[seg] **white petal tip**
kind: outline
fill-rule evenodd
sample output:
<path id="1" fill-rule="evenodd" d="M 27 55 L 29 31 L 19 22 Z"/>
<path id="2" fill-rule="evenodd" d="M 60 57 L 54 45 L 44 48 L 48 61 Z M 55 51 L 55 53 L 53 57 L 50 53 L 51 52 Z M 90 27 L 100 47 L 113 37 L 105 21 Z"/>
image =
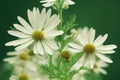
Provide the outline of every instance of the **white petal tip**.
<path id="1" fill-rule="evenodd" d="M 5 46 L 9 46 L 8 43 L 5 43 Z"/>
<path id="2" fill-rule="evenodd" d="M 112 63 L 114 62 L 110 59 L 109 60 L 105 60 L 107 61 L 105 62 Z"/>
<path id="3" fill-rule="evenodd" d="M 43 55 L 43 53 L 38 53 L 41 55 Z M 37 53 L 36 52 L 36 54 L 37 54 Z"/>
<path id="4" fill-rule="evenodd" d="M 18 21 L 21 17 L 19 16 L 17 16 Z"/>
<path id="5" fill-rule="evenodd" d="M 17 51 L 23 50 L 19 48 L 19 46 L 14 49 Z"/>
<path id="6" fill-rule="evenodd" d="M 109 63 L 113 63 L 113 61 L 109 61 Z"/>
<path id="7" fill-rule="evenodd" d="M 48 53 L 49 55 L 53 55 L 53 53 Z"/>
<path id="8" fill-rule="evenodd" d="M 108 37 L 108 34 L 103 35 L 106 37 Z"/>
<path id="9" fill-rule="evenodd" d="M 117 45 L 114 45 L 114 49 L 118 48 L 117 47 Z"/>
<path id="10" fill-rule="evenodd" d="M 8 42 L 4 44 L 6 45 L 4 46 L 12 46 L 10 42 Z"/>

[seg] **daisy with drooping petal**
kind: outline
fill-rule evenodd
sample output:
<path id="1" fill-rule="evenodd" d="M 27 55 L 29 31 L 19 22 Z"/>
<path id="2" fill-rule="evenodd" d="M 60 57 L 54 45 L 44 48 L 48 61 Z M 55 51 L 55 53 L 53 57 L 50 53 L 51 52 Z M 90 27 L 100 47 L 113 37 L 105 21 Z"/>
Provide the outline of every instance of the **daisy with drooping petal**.
<path id="1" fill-rule="evenodd" d="M 48 7 L 53 6 L 56 2 L 57 4 L 57 0 L 43 0 L 39 2 L 44 3 L 43 5 L 44 7 Z M 74 5 L 75 3 L 71 0 L 64 0 L 62 7 L 63 9 L 67 9 L 69 6 L 70 5 Z M 63 0 L 61 0 L 61 1 L 62 1 Z"/>
<path id="2" fill-rule="evenodd" d="M 14 24 L 14 26 L 16 30 L 9 30 L 8 33 L 13 36 L 18 37 L 18 40 L 11 41 L 5 44 L 7 46 L 18 46 L 14 49 L 19 50 L 23 49 L 31 45 L 33 45 L 33 51 L 36 55 L 37 53 L 42 54 L 47 53 L 52 55 L 53 54 L 53 50 L 59 49 L 58 48 L 58 47 L 55 41 L 54 40 L 55 37 L 62 34 L 64 32 L 60 30 L 57 30 L 57 26 L 60 22 L 59 16 L 55 14 L 52 17 L 51 14 L 51 9 L 49 9 L 46 13 L 46 9 L 43 9 L 40 13 L 38 8 L 33 8 L 33 11 L 28 10 L 28 15 L 29 23 L 28 23 L 22 18 L 18 16 L 18 21 L 22 24 Z"/>
<path id="3" fill-rule="evenodd" d="M 99 73 L 97 74 L 101 73 L 105 75 L 108 73 L 102 68 L 108 67 L 108 64 L 103 61 L 104 60 L 100 60 L 95 62 L 92 70 L 96 73 Z"/>
<path id="4" fill-rule="evenodd" d="M 101 59 L 109 63 L 112 63 L 113 61 L 104 55 L 109 54 L 116 52 L 112 49 L 114 49 L 118 47 L 115 45 L 103 45 L 103 44 L 107 38 L 108 36 L 108 34 L 106 34 L 103 36 L 101 36 L 101 35 L 96 38 L 98 39 L 95 39 L 95 31 L 92 27 L 90 30 L 87 28 L 83 28 L 85 29 L 81 30 L 81 34 L 80 32 L 79 34 L 76 38 L 75 41 L 76 39 L 75 43 L 74 41 L 69 43 L 68 45 L 70 46 L 69 50 L 76 53 L 83 52 L 83 54 L 79 61 L 78 60 L 78 64 L 82 65 L 81 64 L 83 65 L 81 66 L 88 66 L 92 68 L 93 68 L 95 59 L 96 59 L 96 56 Z"/>

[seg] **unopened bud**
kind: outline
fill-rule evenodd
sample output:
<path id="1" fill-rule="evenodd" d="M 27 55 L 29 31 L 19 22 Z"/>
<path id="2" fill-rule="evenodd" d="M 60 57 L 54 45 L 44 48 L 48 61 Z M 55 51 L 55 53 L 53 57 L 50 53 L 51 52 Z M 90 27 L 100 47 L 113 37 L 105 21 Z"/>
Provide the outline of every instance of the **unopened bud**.
<path id="1" fill-rule="evenodd" d="M 70 57 L 70 53 L 67 51 L 63 51 L 61 54 L 63 58 L 67 59 L 68 61 Z"/>

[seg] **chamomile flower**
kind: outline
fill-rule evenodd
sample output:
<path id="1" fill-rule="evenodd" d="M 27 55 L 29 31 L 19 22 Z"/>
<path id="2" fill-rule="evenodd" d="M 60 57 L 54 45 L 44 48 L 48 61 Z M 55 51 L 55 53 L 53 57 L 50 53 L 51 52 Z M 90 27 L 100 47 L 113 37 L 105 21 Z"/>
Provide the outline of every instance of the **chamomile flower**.
<path id="1" fill-rule="evenodd" d="M 39 2 L 44 3 L 43 6 L 45 7 L 49 7 L 54 5 L 55 3 L 57 6 L 56 2 L 57 4 L 57 0 L 42 0 Z M 63 9 L 67 9 L 69 6 L 70 5 L 74 5 L 75 3 L 71 0 L 64 0 L 62 7 Z M 61 1 L 62 1 L 63 0 L 61 0 Z"/>
<path id="2" fill-rule="evenodd" d="M 92 27 L 90 30 L 87 28 L 83 28 L 85 29 L 81 30 L 81 33 L 77 36 L 75 40 L 77 41 L 70 42 L 68 45 L 70 46 L 69 50 L 73 52 L 78 53 L 83 52 L 83 54 L 79 61 L 78 60 L 78 64 L 82 65 L 81 64 L 83 65 L 81 66 L 88 66 L 92 68 L 93 68 L 95 59 L 96 59 L 96 56 L 101 59 L 105 61 L 105 62 L 112 63 L 113 61 L 107 57 L 106 58 L 106 54 L 110 54 L 116 52 L 112 49 L 114 49 L 118 47 L 115 45 L 103 45 L 103 44 L 107 38 L 108 36 L 108 34 L 106 34 L 103 36 L 101 36 L 101 35 L 96 38 L 98 39 L 95 39 L 95 31 Z"/>
<path id="3" fill-rule="evenodd" d="M 36 71 L 37 69 L 36 63 L 35 65 L 33 61 L 32 63 L 32 59 L 30 55 L 31 55 L 31 51 L 27 50 L 29 49 L 24 49 L 26 50 L 18 51 L 8 52 L 7 55 L 11 57 L 9 57 L 4 59 L 4 61 L 10 63 L 8 64 L 12 64 L 16 69 L 17 66 L 17 71 L 20 71 L 23 70 L 23 66 L 25 69 L 28 69 L 32 71 Z M 19 69 L 20 70 L 18 70 L 18 69 Z"/>
<path id="4" fill-rule="evenodd" d="M 108 64 L 103 61 L 104 60 L 100 60 L 95 62 L 92 70 L 96 73 L 99 73 L 97 74 L 101 73 L 105 75 L 108 73 L 102 68 L 108 67 Z"/>
<path id="5" fill-rule="evenodd" d="M 18 75 L 13 75 L 8 79 L 11 80 L 49 80 L 47 76 L 41 75 L 39 75 L 35 73 L 33 74 L 32 72 L 30 73 L 31 72 L 27 73 L 23 72 L 25 73 L 21 73 Z"/>
<path id="6" fill-rule="evenodd" d="M 14 24 L 14 26 L 16 30 L 8 30 L 8 32 L 9 34 L 14 36 L 18 38 L 18 40 L 11 41 L 5 44 L 7 46 L 18 46 L 14 49 L 16 50 L 20 50 L 32 45 L 33 45 L 33 52 L 36 54 L 42 54 L 47 53 L 51 55 L 53 54 L 53 50 L 57 50 L 58 48 L 58 47 L 55 41 L 54 40 L 55 37 L 62 34 L 64 32 L 60 30 L 57 30 L 57 26 L 60 22 L 60 20 L 59 16 L 55 14 L 52 17 L 51 14 L 51 9 L 49 9 L 46 13 L 46 9 L 45 8 L 40 12 L 42 13 L 40 13 L 38 8 L 33 8 L 33 11 L 28 10 L 28 15 L 29 23 L 27 22 L 22 18 L 18 16 L 18 21 L 22 24 Z"/>

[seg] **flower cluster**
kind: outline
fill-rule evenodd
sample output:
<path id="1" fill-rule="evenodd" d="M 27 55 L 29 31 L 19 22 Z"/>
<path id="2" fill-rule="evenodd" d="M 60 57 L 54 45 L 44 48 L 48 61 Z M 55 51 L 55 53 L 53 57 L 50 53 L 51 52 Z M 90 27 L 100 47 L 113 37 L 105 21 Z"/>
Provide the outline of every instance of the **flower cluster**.
<path id="1" fill-rule="evenodd" d="M 71 0 L 42 0 L 39 2 L 43 3 L 44 8 L 40 11 L 39 9 L 34 7 L 33 10 L 28 9 L 27 13 L 28 19 L 28 21 L 19 16 L 17 18 L 20 24 L 17 23 L 12 25 L 14 26 L 11 30 L 7 30 L 9 34 L 16 37 L 17 39 L 6 43 L 5 46 L 11 46 L 15 47 L 15 51 L 9 52 L 6 54 L 11 57 L 9 57 L 4 59 L 4 61 L 9 63 L 10 64 L 14 66 L 13 72 L 10 78 L 8 79 L 13 80 L 87 80 L 89 74 L 94 79 L 93 73 L 94 75 L 95 73 L 98 77 L 101 73 L 103 74 L 107 74 L 107 70 L 106 72 L 103 68 L 108 67 L 108 63 L 113 63 L 113 61 L 107 56 L 110 54 L 115 53 L 114 49 L 118 47 L 117 46 L 113 44 L 107 45 L 103 45 L 106 40 L 108 36 L 108 34 L 103 35 L 99 35 L 96 39 L 95 36 L 96 32 L 95 29 L 91 28 L 89 29 L 88 27 L 80 28 L 75 29 L 76 23 L 76 16 L 71 17 L 70 20 L 65 21 L 65 18 L 63 22 L 63 18 L 64 18 L 62 14 L 64 9 L 68 9 L 70 4 L 71 5 L 75 4 L 76 3 Z M 52 13 L 52 9 L 46 9 L 46 7 L 51 7 L 59 13 L 53 14 Z"/>

